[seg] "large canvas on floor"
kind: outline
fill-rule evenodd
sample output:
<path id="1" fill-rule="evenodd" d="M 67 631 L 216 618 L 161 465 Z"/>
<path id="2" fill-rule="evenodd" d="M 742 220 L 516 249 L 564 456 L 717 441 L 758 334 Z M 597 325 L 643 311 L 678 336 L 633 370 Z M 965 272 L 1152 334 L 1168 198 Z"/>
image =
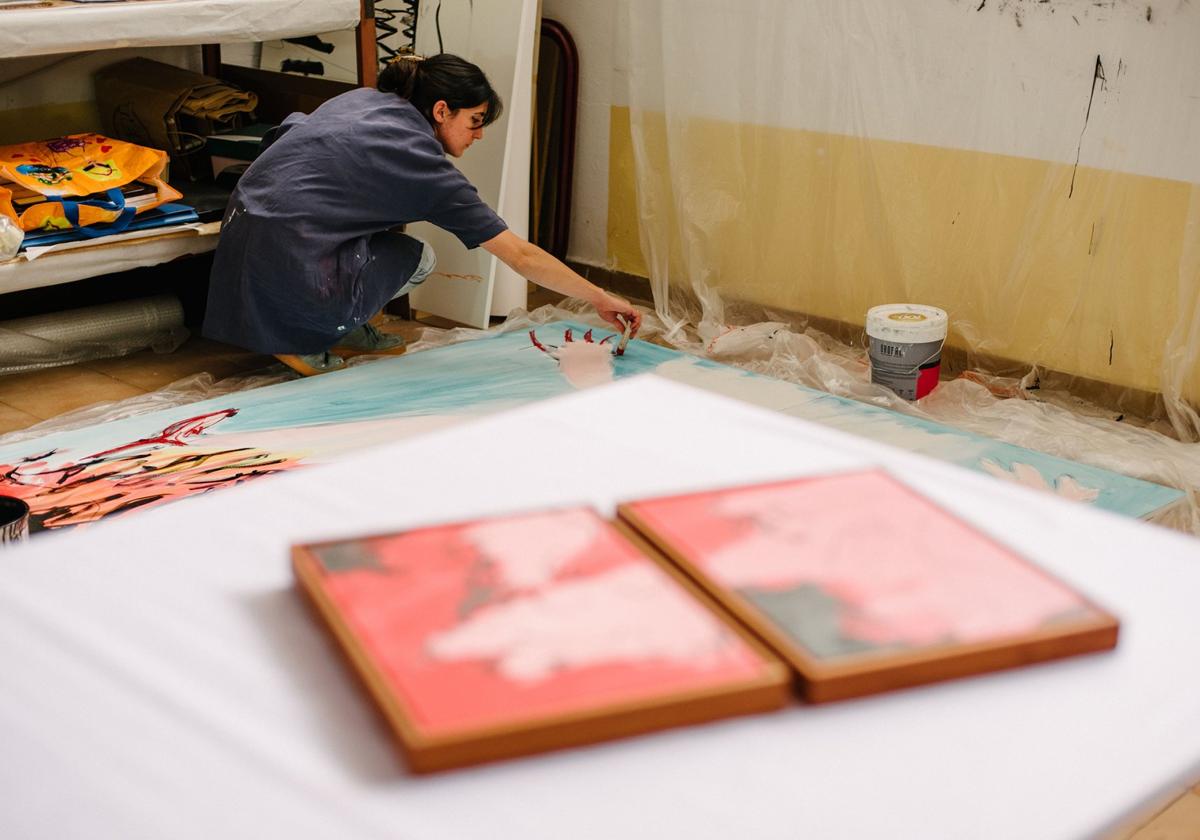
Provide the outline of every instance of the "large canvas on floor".
<path id="1" fill-rule="evenodd" d="M 1180 491 L 744 371 L 635 339 L 623 357 L 612 357 L 610 334 L 571 322 L 555 322 L 530 331 L 511 332 L 367 364 L 310 379 L 297 380 L 0 447 L 0 494 L 17 495 L 31 503 L 34 530 L 75 525 L 134 511 L 338 457 L 342 453 L 409 437 L 457 422 L 629 376 L 652 373 L 980 471 L 1015 480 L 1129 516 L 1146 517 L 1181 500 Z"/>

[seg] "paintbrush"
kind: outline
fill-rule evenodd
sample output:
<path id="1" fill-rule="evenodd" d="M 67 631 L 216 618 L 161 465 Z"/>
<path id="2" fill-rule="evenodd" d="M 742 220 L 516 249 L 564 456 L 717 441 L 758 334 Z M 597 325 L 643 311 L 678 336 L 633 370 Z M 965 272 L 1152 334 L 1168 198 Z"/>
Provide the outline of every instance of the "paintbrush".
<path id="1" fill-rule="evenodd" d="M 624 353 L 630 338 L 632 327 L 632 321 L 629 321 L 620 315 L 616 315 L 617 319 L 623 326 L 622 336 L 613 351 L 613 356 L 622 356 Z"/>

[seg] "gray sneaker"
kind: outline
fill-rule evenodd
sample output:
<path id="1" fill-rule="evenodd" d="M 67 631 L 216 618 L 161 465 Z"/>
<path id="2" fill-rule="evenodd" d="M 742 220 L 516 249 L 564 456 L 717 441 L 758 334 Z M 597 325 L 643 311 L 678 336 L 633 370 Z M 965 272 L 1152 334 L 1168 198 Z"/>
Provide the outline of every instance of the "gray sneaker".
<path id="1" fill-rule="evenodd" d="M 283 354 L 275 354 L 276 358 L 292 369 L 304 376 L 312 376 L 341 369 L 346 366 L 345 360 L 340 356 L 325 351 L 320 353 L 299 355 Z"/>
<path id="2" fill-rule="evenodd" d="M 383 333 L 370 324 L 363 324 L 340 339 L 330 352 L 346 357 L 362 355 L 399 355 L 404 353 L 406 349 L 405 340 L 400 336 Z"/>

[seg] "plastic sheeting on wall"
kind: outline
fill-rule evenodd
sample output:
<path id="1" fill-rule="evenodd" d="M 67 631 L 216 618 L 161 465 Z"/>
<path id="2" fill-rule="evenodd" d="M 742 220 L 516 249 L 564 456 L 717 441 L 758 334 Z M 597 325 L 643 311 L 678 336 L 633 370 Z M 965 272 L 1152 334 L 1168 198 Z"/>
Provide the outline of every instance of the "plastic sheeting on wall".
<path id="1" fill-rule="evenodd" d="M 676 289 L 689 289 L 701 300 L 700 334 L 710 339 L 725 330 L 729 301 L 757 304 L 861 326 L 869 306 L 900 301 L 936 305 L 951 313 L 950 345 L 964 351 L 970 367 L 1019 379 L 1035 366 L 1065 388 L 1098 391 L 1120 412 L 1164 414 L 1181 440 L 1200 440 L 1200 282 L 1200 157 L 1194 152 L 1200 121 L 1200 8 L 1193 4 L 1083 0 L 968 2 L 964 0 L 752 0 L 736 4 L 698 0 L 623 1 L 616 30 L 628 107 L 642 249 L 660 317 L 672 328 L 683 323 Z"/>

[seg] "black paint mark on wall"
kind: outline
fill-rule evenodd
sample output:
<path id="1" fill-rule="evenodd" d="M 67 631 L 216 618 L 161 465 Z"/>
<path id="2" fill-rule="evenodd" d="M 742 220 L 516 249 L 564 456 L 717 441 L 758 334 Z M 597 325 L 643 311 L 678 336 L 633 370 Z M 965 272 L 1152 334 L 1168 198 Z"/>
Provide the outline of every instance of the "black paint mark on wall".
<path id="1" fill-rule="evenodd" d="M 1101 90 L 1105 90 L 1106 79 L 1100 55 L 1097 55 L 1085 119 L 1078 143 L 1076 159 L 1073 169 L 1068 198 L 1072 197 L 1076 174 L 1081 153 L 1082 141 L 1090 117 L 1090 113 L 1096 90 L 1097 82 L 1099 82 Z"/>
<path id="2" fill-rule="evenodd" d="M 968 9 L 977 12 L 987 11 L 998 16 L 1012 15 L 1018 28 L 1036 20 L 1038 15 L 1051 16 L 1060 10 L 1069 15 L 1076 25 L 1082 25 L 1082 19 L 1089 19 L 1100 24 L 1115 19 L 1152 22 L 1155 10 L 1147 0 L 997 0 L 993 2 L 986 0 L 950 0 L 956 4 L 960 3 Z M 1186 5 L 1191 0 L 1176 0 L 1179 6 Z"/>
<path id="3" fill-rule="evenodd" d="M 1113 357 L 1115 341 L 1114 333 L 1110 329 L 1110 344 L 1108 358 L 1108 363 L 1110 367 L 1113 363 Z"/>

